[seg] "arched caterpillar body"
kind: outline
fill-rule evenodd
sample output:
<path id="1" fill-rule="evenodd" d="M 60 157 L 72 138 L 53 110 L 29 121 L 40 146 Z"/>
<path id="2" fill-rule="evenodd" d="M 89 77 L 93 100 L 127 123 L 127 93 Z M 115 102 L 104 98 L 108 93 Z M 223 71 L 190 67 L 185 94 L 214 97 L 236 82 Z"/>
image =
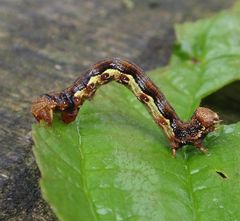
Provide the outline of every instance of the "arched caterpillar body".
<path id="1" fill-rule="evenodd" d="M 192 117 L 187 123 L 180 120 L 172 106 L 168 102 L 163 94 L 145 74 L 139 67 L 134 64 L 122 59 L 115 58 L 113 59 L 105 60 L 94 65 L 77 79 L 71 86 L 58 93 L 43 94 L 33 101 L 31 112 L 38 121 L 43 120 L 49 124 L 51 124 L 53 119 L 53 111 L 57 111 L 61 112 L 61 118 L 65 123 L 69 123 L 75 120 L 79 109 L 86 99 L 90 99 L 94 94 L 98 87 L 111 81 L 115 81 L 129 88 L 142 103 L 146 105 L 154 120 L 164 131 L 168 138 L 170 143 L 173 155 L 175 156 L 176 150 L 186 144 L 191 144 L 206 153 L 206 150 L 203 146 L 203 140 L 208 133 L 214 130 L 216 125 L 219 121 L 219 115 L 208 108 L 200 107 L 197 108 Z"/>

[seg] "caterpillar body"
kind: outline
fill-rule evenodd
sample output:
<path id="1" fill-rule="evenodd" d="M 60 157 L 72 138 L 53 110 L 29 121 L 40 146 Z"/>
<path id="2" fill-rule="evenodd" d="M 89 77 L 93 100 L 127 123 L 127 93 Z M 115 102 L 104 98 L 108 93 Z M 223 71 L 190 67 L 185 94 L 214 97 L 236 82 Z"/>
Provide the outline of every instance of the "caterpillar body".
<path id="1" fill-rule="evenodd" d="M 80 108 L 83 104 L 85 100 L 90 99 L 95 93 L 97 88 L 112 81 L 115 81 L 129 88 L 137 98 L 140 101 L 145 105 L 155 121 L 164 131 L 169 140 L 173 155 L 176 156 L 176 150 L 187 144 L 192 144 L 204 153 L 208 150 L 203 147 L 203 140 L 209 132 L 215 130 L 216 125 L 220 122 L 218 114 L 207 108 L 202 107 L 198 107 L 189 121 L 185 122 L 180 119 L 173 108 L 166 99 L 164 95 L 150 79 L 144 74 L 143 70 L 134 64 L 126 60 L 115 58 L 102 61 L 94 65 L 77 79 L 73 84 L 60 92 L 49 93 L 41 95 L 34 100 L 32 105 L 31 112 L 38 121 L 42 120 L 51 125 L 53 118 L 53 112 L 57 111 L 61 113 L 61 118 L 63 122 L 68 123 L 74 121 Z"/>

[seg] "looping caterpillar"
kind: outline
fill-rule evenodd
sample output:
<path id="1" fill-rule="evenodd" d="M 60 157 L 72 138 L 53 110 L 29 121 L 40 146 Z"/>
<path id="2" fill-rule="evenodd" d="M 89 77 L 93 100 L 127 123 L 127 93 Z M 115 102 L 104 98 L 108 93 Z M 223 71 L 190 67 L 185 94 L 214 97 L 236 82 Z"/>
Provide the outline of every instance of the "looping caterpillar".
<path id="1" fill-rule="evenodd" d="M 62 122 L 69 123 L 74 121 L 80 108 L 84 101 L 91 98 L 94 94 L 99 86 L 103 85 L 111 81 L 115 81 L 129 88 L 137 98 L 140 101 L 145 105 L 151 114 L 154 120 L 164 131 L 169 140 L 173 155 L 176 156 L 176 150 L 187 144 L 191 144 L 203 152 L 207 151 L 203 145 L 203 140 L 209 132 L 214 131 L 217 124 L 220 122 L 218 114 L 207 108 L 202 107 L 198 107 L 194 113 L 191 119 L 187 122 L 180 120 L 172 106 L 168 102 L 163 94 L 145 74 L 138 66 L 125 60 L 115 58 L 113 59 L 105 60 L 94 65 L 88 71 L 83 74 L 69 87 L 58 93 L 43 94 L 34 100 L 32 105 L 31 112 L 38 121 L 42 120 L 51 125 L 53 118 L 53 111 L 60 111 Z"/>

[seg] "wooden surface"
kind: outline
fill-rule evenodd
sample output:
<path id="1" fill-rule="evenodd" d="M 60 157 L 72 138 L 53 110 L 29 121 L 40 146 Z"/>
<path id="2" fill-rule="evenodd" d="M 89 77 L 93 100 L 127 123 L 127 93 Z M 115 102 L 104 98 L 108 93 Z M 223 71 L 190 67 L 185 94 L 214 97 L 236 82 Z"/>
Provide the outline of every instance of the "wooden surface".
<path id="1" fill-rule="evenodd" d="M 53 89 L 60 89 L 68 85 L 86 68 L 91 64 L 104 58 L 118 56 L 127 58 L 137 63 L 146 70 L 162 65 L 167 64 L 174 38 L 173 24 L 196 19 L 206 17 L 218 11 L 231 6 L 234 0 L 140 0 L 125 0 L 117 1 L 107 0 L 101 1 L 65 0 L 0 0 L 0 91 L 1 95 L 0 118 L 0 220 L 40 220 L 56 220 L 50 209 L 41 197 L 38 185 L 40 175 L 32 153 L 31 125 L 34 121 L 30 113 L 31 100 L 37 95 Z M 209 103 L 209 98 L 204 102 Z"/>

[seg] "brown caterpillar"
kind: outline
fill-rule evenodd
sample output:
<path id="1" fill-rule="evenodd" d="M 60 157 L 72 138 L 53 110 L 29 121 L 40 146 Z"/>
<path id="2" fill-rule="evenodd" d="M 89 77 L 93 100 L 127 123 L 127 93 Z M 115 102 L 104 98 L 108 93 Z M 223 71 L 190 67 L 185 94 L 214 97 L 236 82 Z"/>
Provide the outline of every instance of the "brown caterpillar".
<path id="1" fill-rule="evenodd" d="M 113 59 L 105 60 L 96 64 L 90 69 L 82 75 L 69 87 L 58 93 L 43 94 L 33 101 L 31 112 L 38 121 L 43 120 L 49 124 L 51 124 L 53 119 L 53 111 L 57 111 L 61 112 L 61 118 L 63 122 L 68 123 L 74 121 L 81 106 L 86 99 L 90 99 L 94 94 L 99 86 L 100 86 L 114 80 L 130 89 L 141 102 L 146 105 L 154 120 L 164 131 L 168 138 L 170 143 L 173 155 L 176 156 L 176 150 L 187 144 L 191 144 L 203 152 L 208 151 L 203 146 L 203 140 L 209 132 L 214 131 L 216 124 L 220 123 L 218 114 L 207 108 L 202 107 L 198 107 L 191 118 L 187 123 L 180 120 L 172 106 L 168 102 L 163 94 L 145 74 L 138 66 L 125 60 L 115 58 Z"/>

